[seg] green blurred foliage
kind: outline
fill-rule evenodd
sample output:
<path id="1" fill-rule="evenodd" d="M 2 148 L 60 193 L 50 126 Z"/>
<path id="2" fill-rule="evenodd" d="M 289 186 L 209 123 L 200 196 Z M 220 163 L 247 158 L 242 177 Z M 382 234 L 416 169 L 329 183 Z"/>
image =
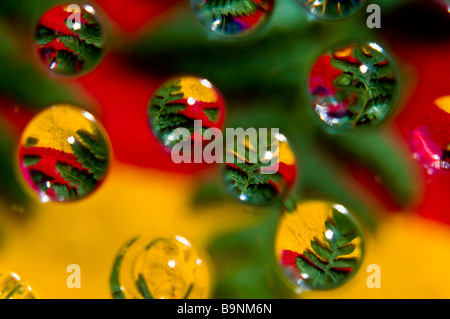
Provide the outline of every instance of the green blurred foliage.
<path id="1" fill-rule="evenodd" d="M 13 1 L 5 0 L 0 2 L 0 97 L 14 102 L 31 110 L 38 110 L 56 103 L 68 103 L 79 104 L 82 98 L 62 80 L 53 78 L 37 65 L 33 58 L 34 51 L 32 50 L 31 37 L 34 36 L 32 22 L 38 19 L 39 15 L 52 5 L 60 1 Z M 29 204 L 29 198 L 22 189 L 16 173 L 17 166 L 14 161 L 16 157 L 17 137 L 13 135 L 7 129 L 1 128 L 0 133 L 0 195 L 13 205 L 23 206 Z"/>

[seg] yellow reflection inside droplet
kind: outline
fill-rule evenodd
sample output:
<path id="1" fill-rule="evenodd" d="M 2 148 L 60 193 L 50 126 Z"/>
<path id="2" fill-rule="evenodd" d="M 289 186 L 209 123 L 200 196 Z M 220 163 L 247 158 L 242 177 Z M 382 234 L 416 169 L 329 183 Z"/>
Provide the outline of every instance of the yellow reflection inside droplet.
<path id="1" fill-rule="evenodd" d="M 67 153 L 73 154 L 73 150 L 70 143 L 78 130 L 85 130 L 93 134 L 93 122 L 83 115 L 82 111 L 75 107 L 68 105 L 58 105 L 56 106 L 45 110 L 39 114 L 29 123 L 22 136 L 21 144 L 25 145 L 28 138 L 33 138 L 37 140 L 35 147 L 43 147 L 50 148 Z"/>

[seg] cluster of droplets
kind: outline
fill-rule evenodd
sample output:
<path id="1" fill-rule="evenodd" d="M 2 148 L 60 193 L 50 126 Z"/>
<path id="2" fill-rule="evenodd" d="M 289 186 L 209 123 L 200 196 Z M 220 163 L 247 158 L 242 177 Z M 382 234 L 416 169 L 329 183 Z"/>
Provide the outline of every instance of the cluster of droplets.
<path id="1" fill-rule="evenodd" d="M 182 236 L 167 236 L 163 237 L 155 236 L 141 238 L 133 238 L 122 247 L 117 255 L 111 277 L 111 289 L 113 297 L 117 299 L 204 299 L 210 296 L 212 287 L 210 266 L 202 253 Z"/>

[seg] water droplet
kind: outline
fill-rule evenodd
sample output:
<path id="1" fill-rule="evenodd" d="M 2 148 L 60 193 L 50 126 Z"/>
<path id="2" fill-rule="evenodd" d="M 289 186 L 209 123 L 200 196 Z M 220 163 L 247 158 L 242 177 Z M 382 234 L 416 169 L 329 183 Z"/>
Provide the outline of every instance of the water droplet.
<path id="1" fill-rule="evenodd" d="M 274 0 L 254 0 L 244 1 L 234 0 L 230 1 L 200 0 L 191 0 L 191 4 L 194 12 L 202 25 L 213 33 L 223 36 L 234 37 L 251 34 L 260 29 L 267 23 L 273 11 L 274 4 Z"/>
<path id="2" fill-rule="evenodd" d="M 412 127 L 410 135 L 410 146 L 412 153 L 412 157 L 420 163 L 424 168 L 428 175 L 433 175 L 448 172 L 450 172 L 450 138 L 449 134 L 450 120 L 450 95 L 437 98 L 432 105 L 424 105 L 423 111 L 418 118 L 418 120 Z"/>
<path id="3" fill-rule="evenodd" d="M 450 0 L 437 0 L 442 7 L 449 13 L 450 13 Z"/>
<path id="4" fill-rule="evenodd" d="M 39 58 L 46 68 L 55 74 L 60 75 L 72 76 L 84 74 L 94 68 L 100 61 L 103 55 L 104 51 L 105 36 L 95 10 L 92 6 L 64 5 L 60 5 L 51 9 L 44 14 L 39 21 L 36 29 L 35 42 Z"/>
<path id="5" fill-rule="evenodd" d="M 194 134 L 196 129 L 202 134 L 203 129 L 214 128 L 221 129 L 224 123 L 225 109 L 223 98 L 210 82 L 204 79 L 186 76 L 174 78 L 166 82 L 159 87 L 154 94 L 149 104 L 149 122 L 154 134 L 159 141 L 169 150 L 175 145 L 183 141 L 183 136 L 176 133 L 175 129 L 187 129 L 191 137 L 191 142 L 196 140 Z M 196 127 L 194 121 L 201 121 L 201 126 Z"/>
<path id="6" fill-rule="evenodd" d="M 18 275 L 14 273 L 0 272 L 0 299 L 33 299 L 35 298 L 30 287 L 25 284 Z"/>
<path id="7" fill-rule="evenodd" d="M 165 237 L 154 236 L 143 238 L 135 238 L 131 240 L 122 247 L 115 261 L 111 282 L 111 289 L 114 298 L 139 299 L 204 299 L 210 297 L 212 284 L 211 272 L 205 255 L 184 238 L 179 236 L 169 236 Z"/>
<path id="8" fill-rule="evenodd" d="M 309 77 L 309 98 L 314 111 L 322 122 L 336 130 L 347 130 L 362 127 L 372 127 L 380 125 L 391 115 L 394 110 L 398 92 L 398 76 L 397 69 L 392 59 L 377 43 L 354 43 L 349 45 L 328 51 L 321 55 L 314 64 Z"/>
<path id="9" fill-rule="evenodd" d="M 84 116 L 84 111 L 75 107 L 67 105 L 56 105 L 45 110 L 36 115 L 26 127 L 20 140 L 19 157 L 20 170 L 25 181 L 38 196 L 42 202 L 57 201 L 65 202 L 80 199 L 94 192 L 104 180 L 109 166 L 109 143 L 104 130 L 99 123 Z"/>
<path id="10" fill-rule="evenodd" d="M 252 205 L 270 205 L 283 200 L 291 193 L 295 183 L 297 172 L 296 158 L 285 136 L 281 134 L 272 132 L 268 133 L 249 129 L 247 134 L 239 134 L 238 130 L 235 131 L 235 139 L 228 135 L 229 140 L 226 147 L 226 163 L 222 172 L 225 186 L 229 194 L 238 201 Z"/>
<path id="11" fill-rule="evenodd" d="M 343 284 L 353 277 L 360 267 L 363 258 L 364 244 L 359 226 L 343 206 L 324 201 L 313 201 L 300 202 L 292 213 L 284 213 L 280 220 L 276 236 L 275 252 L 283 273 L 294 286 L 294 290 L 300 288 L 305 290 L 314 289 L 331 289 Z"/>
<path id="12" fill-rule="evenodd" d="M 298 0 L 302 6 L 306 8 L 310 12 L 316 16 L 325 19 L 335 19 L 339 18 L 346 17 L 354 13 L 359 9 L 360 9 L 365 0 L 338 0 L 340 1 L 332 0 Z"/>

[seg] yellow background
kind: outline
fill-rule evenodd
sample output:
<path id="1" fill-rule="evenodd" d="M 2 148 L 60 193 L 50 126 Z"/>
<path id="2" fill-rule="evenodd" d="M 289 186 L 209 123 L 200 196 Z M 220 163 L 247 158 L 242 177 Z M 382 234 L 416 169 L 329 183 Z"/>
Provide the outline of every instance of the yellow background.
<path id="1" fill-rule="evenodd" d="M 128 240 L 137 235 L 165 231 L 175 232 L 185 237 L 195 245 L 205 246 L 213 236 L 233 228 L 249 226 L 257 217 L 238 209 L 233 205 L 219 205 L 200 210 L 192 208 L 190 202 L 198 177 L 165 173 L 149 169 L 138 168 L 113 161 L 110 173 L 102 187 L 92 196 L 73 204 L 36 203 L 28 218 L 18 218 L 8 211 L 21 209 L 0 203 L 0 221 L 3 239 L 0 249 L 0 268 L 16 272 L 30 285 L 38 298 L 110 298 L 109 279 L 114 259 L 120 247 Z M 307 292 L 302 295 L 307 298 L 450 298 L 450 276 L 448 272 L 450 257 L 450 227 L 404 213 L 384 218 L 376 236 L 365 236 L 366 246 L 363 264 L 357 276 L 344 286 L 330 292 Z M 369 275 L 366 271 L 368 264 L 378 264 L 381 268 L 381 289 L 369 289 L 365 283 Z M 65 283 L 69 274 L 66 270 L 69 264 L 78 264 L 81 268 L 81 289 L 69 289 Z"/>

